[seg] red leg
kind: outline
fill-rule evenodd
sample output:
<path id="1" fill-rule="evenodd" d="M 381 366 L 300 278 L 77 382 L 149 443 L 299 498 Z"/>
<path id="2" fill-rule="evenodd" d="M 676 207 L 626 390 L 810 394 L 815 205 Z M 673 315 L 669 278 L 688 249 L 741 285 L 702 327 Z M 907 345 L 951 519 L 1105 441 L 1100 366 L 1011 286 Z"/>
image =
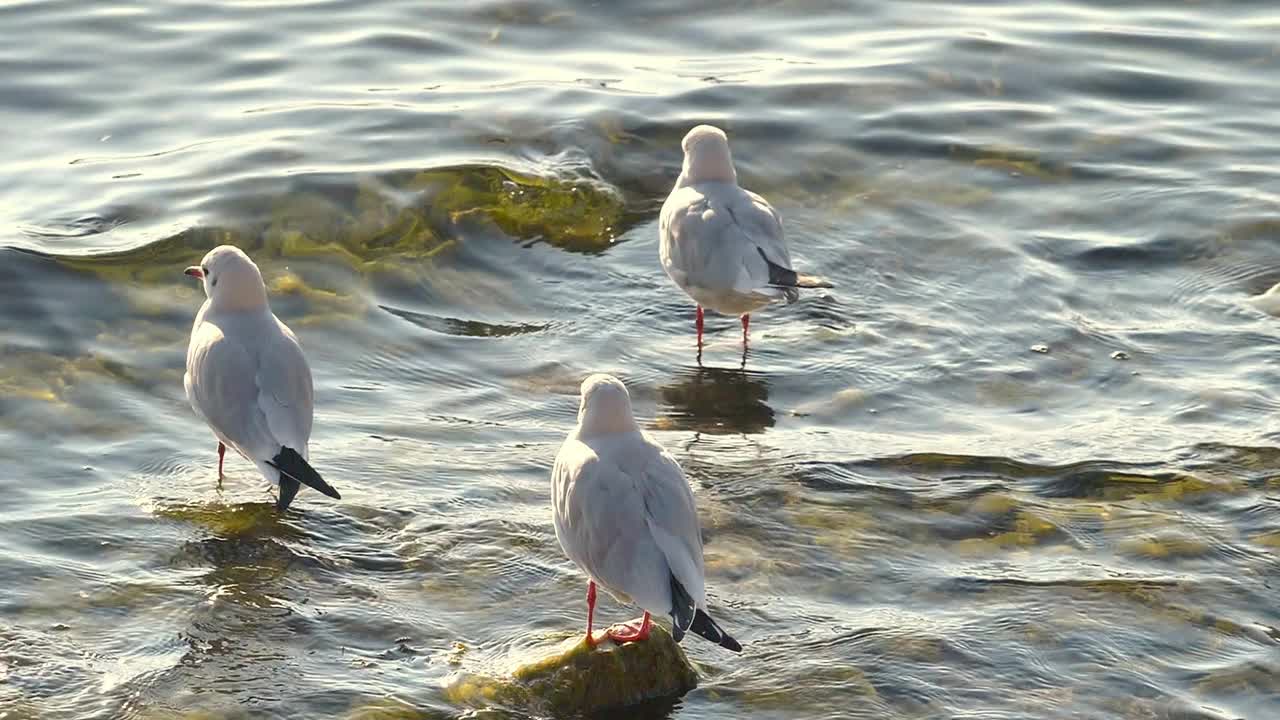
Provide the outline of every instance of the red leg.
<path id="1" fill-rule="evenodd" d="M 743 340 L 744 344 L 747 342 L 750 318 L 749 314 L 745 314 L 741 316 L 741 321 L 743 332 Z"/>
<path id="2" fill-rule="evenodd" d="M 639 626 L 634 626 L 634 621 L 620 626 L 616 630 L 612 627 L 605 631 L 608 637 L 617 643 L 621 643 L 645 640 L 649 638 L 651 626 L 650 612 L 646 611 Z"/>
<path id="3" fill-rule="evenodd" d="M 699 347 L 701 349 L 704 324 L 704 312 L 700 305 L 698 305 L 696 315 L 697 341 Z"/>
<path id="4" fill-rule="evenodd" d="M 589 646 L 595 646 L 592 636 L 593 632 L 593 616 L 596 599 L 596 586 L 594 581 L 589 581 L 587 596 L 588 617 L 587 619 L 586 640 Z"/>
<path id="5" fill-rule="evenodd" d="M 218 447 L 218 456 L 219 458 L 218 473 L 220 477 L 223 475 L 223 467 L 224 457 L 226 450 L 225 445 L 221 442 L 219 442 Z"/>

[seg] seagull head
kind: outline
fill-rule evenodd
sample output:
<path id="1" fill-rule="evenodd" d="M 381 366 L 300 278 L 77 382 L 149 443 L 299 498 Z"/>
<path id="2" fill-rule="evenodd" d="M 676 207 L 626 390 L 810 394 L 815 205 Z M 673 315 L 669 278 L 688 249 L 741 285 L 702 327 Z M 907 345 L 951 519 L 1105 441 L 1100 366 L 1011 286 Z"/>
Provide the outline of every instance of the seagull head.
<path id="1" fill-rule="evenodd" d="M 259 268 L 244 252 L 234 246 L 221 245 L 206 253 L 199 266 L 186 267 L 184 274 L 201 280 L 206 294 L 213 308 L 229 310 L 244 310 L 267 306 L 266 290 Z"/>
<path id="2" fill-rule="evenodd" d="M 578 421 L 584 435 L 619 432 L 637 429 L 632 410 L 628 391 L 622 382 L 615 377 L 605 374 L 593 374 L 585 379 L 581 386 L 581 398 L 578 416 Z"/>
<path id="3" fill-rule="evenodd" d="M 682 177 L 686 183 L 717 182 L 737 183 L 737 179 L 726 135 L 721 129 L 710 125 L 699 125 L 690 130 L 681 141 L 684 154 Z"/>

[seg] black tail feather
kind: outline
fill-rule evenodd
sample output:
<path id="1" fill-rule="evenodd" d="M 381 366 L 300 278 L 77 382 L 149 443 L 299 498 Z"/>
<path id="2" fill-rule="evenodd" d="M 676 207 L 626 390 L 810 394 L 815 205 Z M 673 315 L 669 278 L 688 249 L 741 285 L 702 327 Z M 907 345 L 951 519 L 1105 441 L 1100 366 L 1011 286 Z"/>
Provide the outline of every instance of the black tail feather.
<path id="1" fill-rule="evenodd" d="M 673 637 L 678 643 L 687 631 L 691 632 L 734 652 L 741 652 L 742 646 L 730 636 L 702 610 L 698 608 L 689 594 L 673 574 L 670 580 L 673 604 L 671 611 L 673 623 Z"/>
<path id="2" fill-rule="evenodd" d="M 678 642 L 682 639 L 686 631 L 693 624 L 696 611 L 696 606 L 692 598 L 675 576 L 671 574 L 670 583 L 672 602 L 671 614 L 673 623 L 673 638 Z"/>
<path id="3" fill-rule="evenodd" d="M 818 277 L 800 274 L 790 268 L 786 268 L 771 262 L 762 249 L 757 247 L 758 251 L 765 262 L 769 272 L 769 284 L 777 287 L 788 288 L 834 288 L 833 284 Z"/>
<path id="4" fill-rule="evenodd" d="M 277 505 L 280 510 L 286 509 L 298 490 L 299 483 L 305 485 L 331 498 L 342 499 L 338 491 L 326 483 L 298 452 L 288 446 L 283 448 L 268 464 L 280 471 L 280 497 Z"/>

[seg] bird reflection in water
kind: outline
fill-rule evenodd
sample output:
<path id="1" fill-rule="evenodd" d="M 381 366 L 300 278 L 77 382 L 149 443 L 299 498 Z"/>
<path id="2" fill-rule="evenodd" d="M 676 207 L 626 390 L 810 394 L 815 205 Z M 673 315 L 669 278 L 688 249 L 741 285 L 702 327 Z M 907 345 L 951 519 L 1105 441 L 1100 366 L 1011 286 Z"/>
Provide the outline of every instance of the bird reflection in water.
<path id="1" fill-rule="evenodd" d="M 767 403 L 769 383 L 763 373 L 749 371 L 744 368 L 718 368 L 699 365 L 694 367 L 680 369 L 671 383 L 659 388 L 661 402 L 658 421 L 666 429 L 691 430 L 710 433 L 759 433 L 775 425 L 775 413 Z"/>

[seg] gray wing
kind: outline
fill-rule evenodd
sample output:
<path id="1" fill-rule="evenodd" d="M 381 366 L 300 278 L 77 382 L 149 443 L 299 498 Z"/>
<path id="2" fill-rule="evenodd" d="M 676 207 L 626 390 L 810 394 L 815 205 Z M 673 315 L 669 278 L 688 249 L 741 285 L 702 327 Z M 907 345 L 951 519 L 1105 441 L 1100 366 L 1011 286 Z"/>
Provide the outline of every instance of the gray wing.
<path id="1" fill-rule="evenodd" d="M 256 380 L 258 388 L 257 402 L 272 435 L 280 444 L 294 449 L 306 459 L 308 455 L 307 447 L 313 423 L 314 393 L 311 371 L 297 339 L 287 326 L 273 318 L 279 332 L 271 333 L 261 349 L 259 369 Z"/>
<path id="2" fill-rule="evenodd" d="M 247 348 L 233 337 L 225 335 L 218 325 L 206 320 L 194 328 L 188 351 L 185 383 L 189 400 L 194 410 L 204 418 L 219 439 L 250 459 L 259 461 L 271 458 L 279 452 L 280 444 L 274 437 L 259 405 L 258 368 Z"/>
<path id="3" fill-rule="evenodd" d="M 666 614 L 671 609 L 670 580 L 671 572 L 664 553 L 650 531 L 647 520 L 646 499 L 639 488 L 639 478 L 628 475 L 614 462 L 600 457 L 587 445 L 571 438 L 562 447 L 553 470 L 553 503 L 556 535 L 567 556 L 607 590 L 623 601 L 630 600 L 653 613 Z"/>
<path id="4" fill-rule="evenodd" d="M 792 269 L 792 264 L 781 221 L 781 217 L 768 201 L 756 193 L 743 189 L 742 193 L 746 201 L 743 205 L 750 204 L 750 209 L 744 210 L 743 215 L 747 218 L 745 222 L 754 226 L 756 230 L 750 233 L 757 246 L 761 248 L 770 261 L 786 269 Z"/>
<path id="5" fill-rule="evenodd" d="M 659 452 L 645 469 L 642 487 L 648 528 L 657 545 L 662 551 L 672 574 L 691 596 L 698 607 L 705 607 L 705 577 L 702 540 L 693 493 L 679 463 L 656 442 L 646 436 L 645 441 L 656 447 Z"/>

